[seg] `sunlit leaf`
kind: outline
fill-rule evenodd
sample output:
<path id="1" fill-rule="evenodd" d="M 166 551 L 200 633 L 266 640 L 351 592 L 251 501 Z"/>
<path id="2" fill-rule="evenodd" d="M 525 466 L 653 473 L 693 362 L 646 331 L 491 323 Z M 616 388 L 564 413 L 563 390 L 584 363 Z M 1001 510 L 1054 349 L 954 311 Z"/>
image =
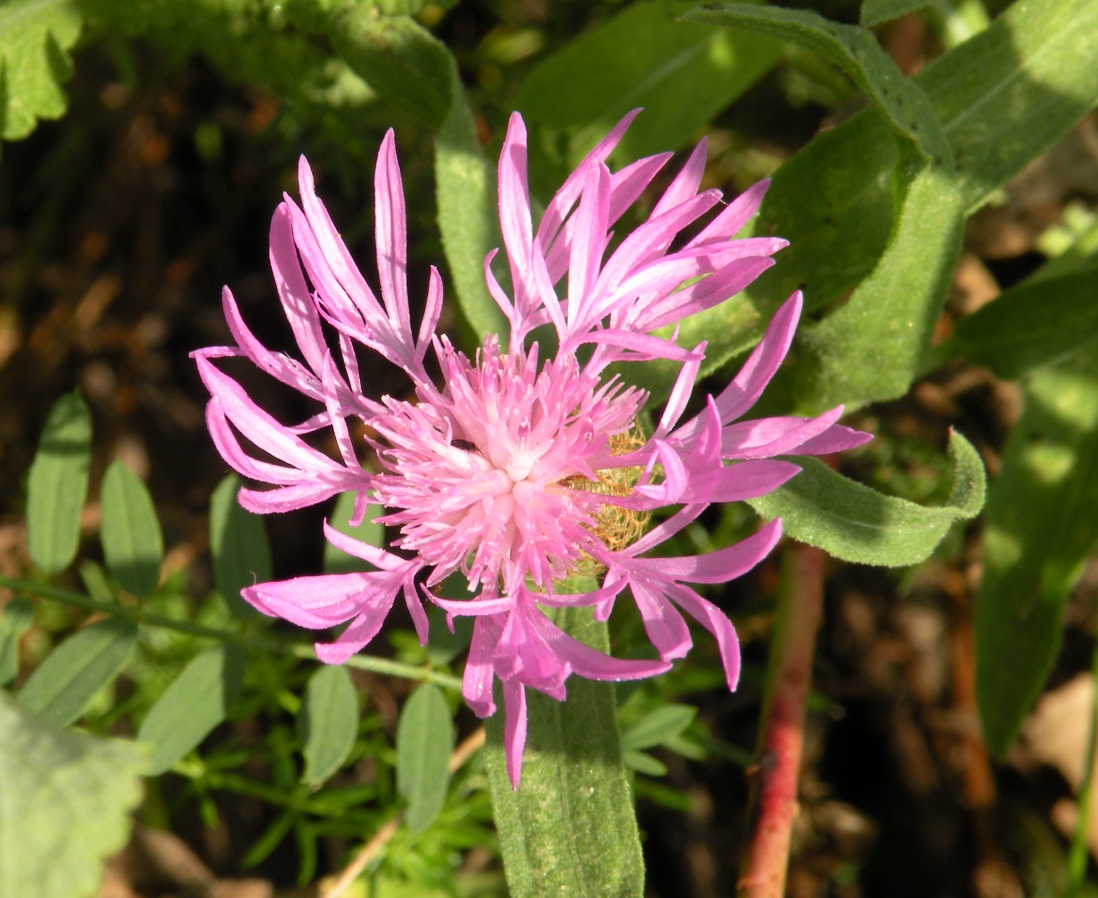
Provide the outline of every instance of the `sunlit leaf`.
<path id="1" fill-rule="evenodd" d="M 302 752 L 306 763 L 302 780 L 313 787 L 323 784 L 345 761 L 354 745 L 359 723 L 359 699 L 349 672 L 344 666 L 321 666 L 309 679 L 297 718 L 297 730 L 303 745 Z"/>
<path id="2" fill-rule="evenodd" d="M 75 556 L 79 541 L 79 517 L 87 495 L 92 433 L 91 414 L 84 400 L 74 392 L 59 399 L 52 408 L 38 446 L 28 479 L 27 521 L 29 550 L 32 559 L 45 573 L 57 573 L 69 565 Z"/>
<path id="3" fill-rule="evenodd" d="M 133 651 L 137 636 L 137 627 L 129 621 L 109 618 L 87 626 L 70 637 L 53 650 L 26 681 L 18 695 L 19 704 L 43 720 L 60 725 L 72 723 L 82 715 L 97 692 L 116 677 L 126 665 Z"/>
<path id="4" fill-rule="evenodd" d="M 407 804 L 405 823 L 412 832 L 423 830 L 434 821 L 443 805 L 449 781 L 448 762 L 454 746 L 454 731 L 452 718 L 443 693 L 436 685 L 424 683 L 416 688 L 402 710 L 398 724 L 396 744 L 397 752 L 397 789 Z"/>
<path id="5" fill-rule="evenodd" d="M 153 503 L 144 485 L 131 470 L 119 461 L 115 461 L 108 468 L 103 478 L 101 498 L 102 517 L 101 538 L 108 569 L 121 586 L 136 596 L 146 596 L 156 590 L 163 554 L 163 539 Z"/>
<path id="6" fill-rule="evenodd" d="M 90 898 L 97 893 L 104 858 L 124 845 L 130 828 L 129 812 L 141 798 L 139 777 L 145 765 L 144 753 L 134 743 L 99 738 L 55 726 L 36 718 L 0 692 L 0 781 L 3 785 L 0 820 L 0 895 L 41 898 Z"/>

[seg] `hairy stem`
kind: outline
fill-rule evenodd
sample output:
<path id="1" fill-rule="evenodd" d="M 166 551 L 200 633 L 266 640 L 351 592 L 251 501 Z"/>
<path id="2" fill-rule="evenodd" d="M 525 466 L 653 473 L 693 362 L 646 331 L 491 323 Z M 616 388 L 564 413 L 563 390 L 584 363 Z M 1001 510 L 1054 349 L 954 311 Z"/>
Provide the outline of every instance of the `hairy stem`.
<path id="1" fill-rule="evenodd" d="M 822 616 L 824 552 L 808 545 L 794 545 L 787 555 L 786 584 L 781 594 L 775 624 L 757 760 L 757 778 L 754 802 L 756 824 L 739 883 L 739 894 L 745 898 L 780 898 L 784 895 L 792 825 L 797 809 L 797 786 L 803 744 L 805 709 L 814 657 L 816 638 Z"/>

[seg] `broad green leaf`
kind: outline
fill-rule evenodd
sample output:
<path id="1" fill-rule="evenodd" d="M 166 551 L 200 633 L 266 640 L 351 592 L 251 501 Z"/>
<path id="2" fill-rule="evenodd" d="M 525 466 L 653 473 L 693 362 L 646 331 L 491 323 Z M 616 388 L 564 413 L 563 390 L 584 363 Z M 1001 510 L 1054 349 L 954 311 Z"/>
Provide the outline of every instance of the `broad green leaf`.
<path id="1" fill-rule="evenodd" d="M 47 574 L 58 573 L 70 564 L 76 553 L 79 541 L 79 517 L 87 495 L 92 433 L 91 414 L 84 400 L 74 392 L 59 399 L 51 409 L 30 470 L 28 484 L 27 517 L 29 551 L 33 562 Z"/>
<path id="2" fill-rule="evenodd" d="M 463 315 L 479 344 L 488 333 L 507 333 L 506 318 L 489 294 L 484 279 L 484 260 L 489 251 L 502 245 L 496 214 L 494 171 L 476 137 L 474 122 L 455 61 L 450 59 L 451 104 L 436 138 L 434 164 L 437 189 L 438 220 L 442 242 L 451 277 Z"/>
<path id="3" fill-rule="evenodd" d="M 240 694 L 245 669 L 245 653 L 240 647 L 232 644 L 221 644 L 206 650 L 194 658 L 151 708 L 140 726 L 137 736 L 138 741 L 149 744 L 154 751 L 148 775 L 157 775 L 166 771 L 177 761 L 197 746 L 219 724 L 225 720 L 228 712 Z"/>
<path id="4" fill-rule="evenodd" d="M 374 519 L 382 515 L 385 510 L 379 505 L 369 505 L 362 523 L 356 527 L 349 524 L 353 513 L 356 493 L 351 492 L 339 494 L 328 523 L 336 530 L 375 547 L 384 547 L 384 525 L 375 523 Z M 323 571 L 330 574 L 372 570 L 371 566 L 363 560 L 345 552 L 329 542 L 325 542 L 323 558 Z"/>
<path id="5" fill-rule="evenodd" d="M 860 15 L 860 21 L 863 26 L 869 27 L 893 20 L 931 4 L 935 0 L 863 0 Z"/>
<path id="6" fill-rule="evenodd" d="M 359 723 L 359 699 L 348 669 L 340 666 L 321 666 L 309 679 L 297 719 L 297 731 L 302 742 L 305 767 L 302 780 L 312 787 L 320 786 L 343 764 L 354 745 Z"/>
<path id="7" fill-rule="evenodd" d="M 541 126 L 568 140 L 567 164 L 573 167 L 627 112 L 639 107 L 644 109 L 620 143 L 616 156 L 624 161 L 677 148 L 696 138 L 698 130 L 751 86 L 777 62 L 781 54 L 780 43 L 679 20 L 692 4 L 675 0 L 658 0 L 628 6 L 608 21 L 586 31 L 534 67 L 511 103 L 531 125 Z"/>
<path id="8" fill-rule="evenodd" d="M 5 685 L 15 678 L 18 673 L 20 660 L 19 647 L 20 639 L 30 628 L 33 623 L 33 603 L 25 596 L 18 596 L 4 605 L 0 617 L 0 685 Z"/>
<path id="9" fill-rule="evenodd" d="M 73 65 L 69 53 L 79 37 L 83 21 L 75 0 L 5 0 L 0 5 L 0 138 L 12 140 L 24 137 L 34 129 L 38 119 L 57 119 L 64 113 L 68 102 L 61 84 L 72 75 Z"/>
<path id="10" fill-rule="evenodd" d="M 1047 278 L 1036 278 L 1005 292 L 992 302 L 957 322 L 951 349 L 969 359 L 987 365 L 1000 377 L 1011 379 L 1019 377 L 1035 368 L 1055 362 L 1092 339 L 1098 331 L 1098 267 Z"/>
<path id="11" fill-rule="evenodd" d="M 862 28 L 832 22 L 813 12 L 742 3 L 712 5 L 689 13 L 686 19 L 717 25 L 744 28 L 807 47 L 840 67 L 858 86 L 888 123 L 895 135 L 929 163 L 952 167 L 951 150 L 933 106 L 924 92 L 912 81 L 904 78 L 892 60 L 880 46 L 872 33 Z"/>
<path id="12" fill-rule="evenodd" d="M 102 481 L 101 504 L 102 515 L 101 536 L 106 563 L 111 573 L 121 586 L 135 596 L 147 596 L 157 588 L 163 555 L 163 538 L 152 500 L 140 479 L 128 467 L 116 460 L 108 468 Z"/>
<path id="13" fill-rule="evenodd" d="M 4 694 L 0 696 L 0 895 L 16 898 L 90 898 L 98 892 L 103 859 L 126 844 L 130 826 L 129 812 L 141 798 L 139 777 L 145 765 L 145 756 L 138 746 L 121 740 L 99 738 L 51 725 L 26 712 Z"/>
<path id="14" fill-rule="evenodd" d="M 805 354 L 797 370 L 798 399 L 803 407 L 822 411 L 841 403 L 850 404 L 892 399 L 905 394 L 916 374 L 944 302 L 960 250 L 963 208 L 951 173 L 928 165 L 909 183 L 888 246 L 875 269 L 854 292 L 849 301 L 818 325 L 802 328 L 801 339 Z"/>
<path id="15" fill-rule="evenodd" d="M 31 675 L 18 694 L 19 703 L 30 712 L 44 720 L 62 726 L 72 723 L 82 715 L 97 692 L 115 678 L 125 666 L 134 650 L 138 628 L 131 622 L 120 619 L 107 619 L 92 624 L 80 630 L 55 648 Z"/>
<path id="16" fill-rule="evenodd" d="M 1098 490 L 1098 349 L 1094 343 L 1062 366 L 1036 372 L 1026 384 L 1024 414 L 1013 430 L 1003 455 L 1001 474 L 991 487 L 985 518 L 983 578 L 975 606 L 977 699 L 986 740 L 993 753 L 1005 755 L 1051 670 L 1061 639 L 1063 613 L 1068 597 L 1098 539 L 1098 518 L 1094 513 Z"/>
<path id="17" fill-rule="evenodd" d="M 508 780 L 503 745 L 503 707 L 486 721 L 488 740 L 485 752 L 485 763 L 511 898 L 614 896 L 620 898 L 644 895 L 644 868 L 631 791 L 624 767 L 621 739 L 618 729 L 613 684 L 572 677 L 567 684 L 567 700 L 561 703 L 532 689 L 527 691 L 528 723 L 521 787 L 515 791 Z M 555 620 L 568 634 L 603 652 L 610 648 L 605 624 L 595 622 L 588 609 L 572 608 L 560 610 Z"/>
<path id="18" fill-rule="evenodd" d="M 697 714 L 697 708 L 676 704 L 669 704 L 656 709 L 623 731 L 622 736 L 622 746 L 627 751 L 637 751 L 659 745 L 681 734 L 689 725 Z"/>
<path id="19" fill-rule="evenodd" d="M 816 546 L 845 561 L 886 566 L 904 566 L 918 563 L 928 558 L 954 522 L 973 518 L 983 507 L 986 488 L 984 468 L 976 450 L 955 430 L 951 436 L 949 451 L 953 466 L 953 486 L 948 503 L 941 507 L 925 507 L 906 500 L 886 496 L 844 477 L 814 458 L 797 458 L 802 471 L 780 489 L 748 503 L 767 521 L 780 516 L 786 534 L 797 540 Z"/>
<path id="20" fill-rule="evenodd" d="M 221 481 L 210 498 L 210 545 L 215 585 L 235 615 L 243 619 L 253 619 L 262 616 L 239 596 L 242 589 L 273 578 L 271 552 L 263 518 L 247 511 L 239 505 L 237 496 L 241 483 L 237 475 L 229 475 Z"/>
<path id="21" fill-rule="evenodd" d="M 1013 4 L 985 30 L 930 64 L 913 78 L 929 98 L 953 150 L 961 205 L 968 213 L 983 203 L 989 194 L 1065 134 L 1094 105 L 1098 94 L 1098 5 L 1089 0 L 1034 0 Z M 708 340 L 706 373 L 756 343 L 773 311 L 794 289 L 804 288 L 809 313 L 835 301 L 871 274 L 886 247 L 893 217 L 893 176 L 901 157 L 881 116 L 871 108 L 823 134 L 785 163 L 777 172 L 751 233 L 781 235 L 792 242 L 779 256 L 777 265 L 756 281 L 743 297 L 696 318 Z M 683 331 L 683 346 L 698 335 Z"/>
<path id="22" fill-rule="evenodd" d="M 405 821 L 410 831 L 417 832 L 426 828 L 435 820 L 444 803 L 450 776 L 448 766 L 455 738 L 451 714 L 442 691 L 432 684 L 424 683 L 417 687 L 405 704 L 399 719 L 396 740 L 397 762 L 396 767 L 398 792 L 406 801 Z"/>
<path id="23" fill-rule="evenodd" d="M 409 114 L 432 129 L 441 125 L 451 105 L 450 55 L 444 46 L 412 18 L 405 16 L 380 17 L 366 4 L 354 4 L 334 18 L 328 31 L 333 47 L 340 58 L 398 111 Z"/>

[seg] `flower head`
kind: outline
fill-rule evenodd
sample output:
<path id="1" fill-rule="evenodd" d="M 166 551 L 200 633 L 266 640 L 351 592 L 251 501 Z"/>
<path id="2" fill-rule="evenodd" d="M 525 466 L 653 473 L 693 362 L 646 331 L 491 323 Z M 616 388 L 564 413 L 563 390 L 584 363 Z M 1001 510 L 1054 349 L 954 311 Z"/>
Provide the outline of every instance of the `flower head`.
<path id="1" fill-rule="evenodd" d="M 404 195 L 391 130 L 381 144 L 375 176 L 375 235 L 380 299 L 359 272 L 316 193 L 304 158 L 299 169 L 301 206 L 287 196 L 272 218 L 270 258 L 282 305 L 300 351 L 299 360 L 267 349 L 250 333 L 228 288 L 223 293 L 224 312 L 237 345 L 198 350 L 195 361 L 211 395 L 206 418 L 215 444 L 230 467 L 270 489 L 242 488 L 240 503 L 258 514 L 301 508 L 353 490 L 358 521 L 372 502 L 386 507 L 380 520 L 397 534 L 388 550 L 366 545 L 325 525 L 326 538 L 374 567 L 370 572 L 306 577 L 248 587 L 243 596 L 262 612 L 317 630 L 348 624 L 334 642 L 316 644 L 322 660 L 341 663 L 375 637 L 398 594 L 404 598 L 422 642 L 428 637 L 424 601 L 476 620 L 462 687 L 466 700 L 480 717 L 494 714 L 493 680 L 503 683 L 508 771 L 517 788 L 525 739 L 527 686 L 562 700 L 570 674 L 611 681 L 661 673 L 692 644 L 682 611 L 716 636 L 729 688 L 739 679 L 739 648 L 731 621 L 691 585 L 725 582 L 757 565 L 781 536 L 777 519 L 735 546 L 697 556 L 651 558 L 650 552 L 715 503 L 754 498 L 777 488 L 800 469 L 774 456 L 829 453 L 858 445 L 870 437 L 837 424 L 841 407 L 816 418 L 784 417 L 742 421 L 789 349 L 801 308 L 799 293 L 785 302 L 736 378 L 695 416 L 682 420 L 704 357 L 705 343 L 685 350 L 664 329 L 734 296 L 770 266 L 785 242 L 778 238 L 733 239 L 761 202 L 765 181 L 723 207 L 719 190 L 700 190 L 705 144 L 695 150 L 643 223 L 614 246 L 612 228 L 668 161 L 670 154 L 648 157 L 612 173 L 605 163 L 634 116 L 625 118 L 568 177 L 535 227 L 526 184 L 526 127 L 514 114 L 501 153 L 498 174 L 500 221 L 511 286 L 505 290 L 485 259 L 487 287 L 509 322 L 507 335 L 490 335 L 471 359 L 436 332 L 442 301 L 441 278 L 432 267 L 420 325 L 413 325 L 407 286 Z M 543 608 L 590 605 L 603 620 L 626 588 L 636 604 L 659 660 L 618 660 L 587 647 L 554 626 Z M 262 410 L 215 360 L 240 355 L 318 404 L 315 416 L 287 427 Z M 680 372 L 653 433 L 643 434 L 636 420 L 648 396 L 607 372 L 610 365 L 660 358 L 679 362 Z M 366 348 L 409 375 L 411 398 L 365 396 L 358 350 Z M 575 573 L 599 573 L 603 582 L 589 593 L 562 594 L 558 584 Z M 364 424 L 379 470 L 363 468 L 349 421 Z M 468 599 L 438 596 L 438 584 L 457 571 L 468 581 Z M 310 447 L 302 435 L 324 428 L 334 435 L 338 459 Z M 430 348 L 441 371 L 437 384 L 424 365 Z M 673 510 L 645 533 L 652 511 Z M 697 234 L 674 245 L 688 227 Z"/>

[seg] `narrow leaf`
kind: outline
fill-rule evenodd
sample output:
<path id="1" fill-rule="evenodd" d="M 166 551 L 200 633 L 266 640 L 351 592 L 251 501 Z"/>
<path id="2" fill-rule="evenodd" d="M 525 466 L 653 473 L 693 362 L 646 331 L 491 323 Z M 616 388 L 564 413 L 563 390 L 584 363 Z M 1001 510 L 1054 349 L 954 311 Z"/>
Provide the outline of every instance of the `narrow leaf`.
<path id="1" fill-rule="evenodd" d="M 798 399 L 804 407 L 821 411 L 841 403 L 852 404 L 891 399 L 904 395 L 913 382 L 945 300 L 960 249 L 963 211 L 953 177 L 945 171 L 929 165 L 916 174 L 907 188 L 890 240 L 874 271 L 854 292 L 849 301 L 820 324 L 803 330 L 800 339 L 807 355 L 798 369 Z"/>
<path id="2" fill-rule="evenodd" d="M 139 776 L 145 763 L 143 752 L 134 743 L 100 738 L 48 724 L 30 714 L 0 692 L 0 783 L 4 784 L 0 810 L 0 895 L 42 898 L 79 898 L 95 895 L 102 875 L 102 860 L 125 844 L 130 827 L 129 812 L 141 798 Z"/>
<path id="3" fill-rule="evenodd" d="M 697 708 L 676 704 L 669 704 L 656 709 L 626 729 L 622 734 L 622 746 L 627 751 L 637 751 L 659 745 L 681 734 L 693 720 L 697 712 Z"/>
<path id="4" fill-rule="evenodd" d="M 201 742 L 225 717 L 240 694 L 245 666 L 245 654 L 238 645 L 222 644 L 208 649 L 195 657 L 160 697 L 146 715 L 137 734 L 138 741 L 149 744 L 153 751 L 149 774 L 156 775 L 164 772 Z"/>
<path id="5" fill-rule="evenodd" d="M 375 523 L 374 519 L 381 516 L 384 512 L 383 507 L 376 505 L 370 505 L 361 524 L 355 527 L 350 524 L 355 502 L 355 493 L 349 492 L 338 495 L 329 522 L 334 529 L 375 547 L 382 547 L 384 543 L 384 525 Z M 371 570 L 370 564 L 343 551 L 330 542 L 324 544 L 323 569 L 325 573 L 346 573 Z"/>
<path id="6" fill-rule="evenodd" d="M 329 30 L 332 45 L 339 57 L 397 110 L 410 115 L 427 127 L 438 128 L 451 105 L 450 56 L 445 47 L 413 19 L 406 16 L 378 17 L 370 4 L 353 4 L 334 17 Z"/>
<path id="7" fill-rule="evenodd" d="M 868 27 L 876 25 L 893 20 L 931 4 L 934 0 L 864 0 L 861 7 L 860 20 L 862 25 Z"/>
<path id="8" fill-rule="evenodd" d="M 705 7 L 687 14 L 688 20 L 748 29 L 801 45 L 819 54 L 841 68 L 862 90 L 899 139 L 907 144 L 928 162 L 952 168 L 952 153 L 933 105 L 916 83 L 903 77 L 893 61 L 883 50 L 872 33 L 864 29 L 830 21 L 813 12 L 742 3 L 728 3 Z"/>
<path id="9" fill-rule="evenodd" d="M 442 691 L 436 686 L 424 683 L 415 689 L 402 710 L 398 724 L 396 741 L 397 759 L 397 790 L 407 803 L 405 822 L 412 832 L 422 831 L 433 822 L 442 808 L 449 782 L 449 757 L 453 750 L 455 737 L 451 714 Z"/>
<path id="10" fill-rule="evenodd" d="M 511 898 L 540 898 L 545 895 L 579 898 L 595 895 L 639 898 L 644 892 L 643 859 L 618 728 L 613 684 L 573 677 L 568 683 L 567 701 L 558 702 L 534 690 L 528 690 L 528 730 L 520 789 L 513 791 L 507 776 L 504 751 L 502 709 L 485 722 L 488 736 L 485 761 Z M 609 649 L 606 625 L 595 622 L 588 609 L 571 608 L 559 611 L 556 623 L 574 637 L 603 652 Z"/>
<path id="11" fill-rule="evenodd" d="M 91 414 L 86 404 L 77 393 L 62 396 L 51 409 L 30 470 L 28 484 L 27 519 L 29 550 L 33 562 L 47 574 L 58 573 L 71 563 L 77 551 L 79 539 L 79 516 L 87 496 L 92 432 Z"/>
<path id="12" fill-rule="evenodd" d="M 567 165 L 572 168 L 628 111 L 639 107 L 645 109 L 622 140 L 616 154 L 625 161 L 679 147 L 694 139 L 699 129 L 744 92 L 777 62 L 782 52 L 779 42 L 682 21 L 680 17 L 692 4 L 675 0 L 660 0 L 628 6 L 603 24 L 589 29 L 535 66 L 512 101 L 531 125 L 545 127 L 568 139 Z"/>
<path id="13" fill-rule="evenodd" d="M 506 333 L 507 320 L 488 292 L 484 276 L 484 260 L 491 249 L 502 246 L 496 215 L 494 172 L 477 139 L 473 119 L 455 61 L 450 58 L 451 104 L 436 138 L 435 155 L 438 219 L 443 247 L 461 310 L 479 344 L 488 333 Z"/>
<path id="14" fill-rule="evenodd" d="M 136 643 L 137 627 L 131 622 L 120 619 L 107 619 L 87 626 L 70 637 L 53 650 L 27 680 L 18 695 L 19 702 L 28 711 L 49 722 L 62 726 L 72 723 L 82 715 L 97 692 L 115 678 L 128 662 Z"/>
<path id="15" fill-rule="evenodd" d="M 153 503 L 144 485 L 131 470 L 119 461 L 115 461 L 108 468 L 103 478 L 101 501 L 102 513 L 101 536 L 107 566 L 120 585 L 135 596 L 146 596 L 153 592 L 158 584 L 160 567 L 163 559 L 163 539 Z"/>
<path id="16" fill-rule="evenodd" d="M 215 585 L 235 615 L 246 620 L 263 616 L 240 597 L 241 589 L 273 578 L 271 552 L 263 518 L 247 511 L 240 506 L 237 496 L 241 483 L 237 475 L 229 475 L 219 483 L 210 499 L 210 541 Z"/>
<path id="17" fill-rule="evenodd" d="M 21 637 L 28 631 L 33 623 L 33 603 L 25 596 L 17 596 L 5 605 L 0 616 L 0 685 L 7 684 L 18 675 L 20 658 L 19 645 Z"/>
<path id="18" fill-rule="evenodd" d="M 998 376 L 1009 379 L 1017 378 L 1038 367 L 1058 361 L 1093 338 L 1098 331 L 1098 267 L 1053 277 L 1033 279 L 1004 293 L 992 302 L 956 323 L 954 349 L 969 359 L 989 366 Z"/>
<path id="19" fill-rule="evenodd" d="M 768 521 L 780 516 L 786 534 L 797 540 L 816 546 L 845 561 L 888 566 L 913 565 L 928 558 L 954 522 L 973 518 L 983 507 L 986 485 L 984 468 L 976 451 L 964 437 L 953 431 L 949 445 L 954 481 L 949 502 L 943 507 L 925 507 L 909 501 L 886 496 L 870 488 L 847 479 L 816 459 L 797 458 L 803 470 L 777 491 L 748 503 Z"/>
<path id="20" fill-rule="evenodd" d="M 359 699 L 349 672 L 344 666 L 321 666 L 309 679 L 297 719 L 297 731 L 302 742 L 305 767 L 302 780 L 312 787 L 320 786 L 344 763 L 354 745 L 359 723 Z"/>
<path id="21" fill-rule="evenodd" d="M 74 0 L 5 0 L 0 6 L 0 138 L 12 140 L 24 137 L 34 129 L 38 119 L 57 119 L 65 112 L 68 101 L 61 84 L 72 75 L 73 65 L 69 53 L 79 37 L 82 26 L 82 17 Z"/>
<path id="22" fill-rule="evenodd" d="M 975 607 L 977 700 L 987 744 L 1000 757 L 1008 751 L 1050 671 L 1060 644 L 1064 607 L 1098 538 L 1098 520 L 1093 513 L 1098 497 L 1098 347 L 1093 341 L 1087 350 L 1061 366 L 1036 372 L 1026 385 L 1024 414 L 1013 430 L 1003 455 L 1001 476 L 992 484 L 985 518 L 983 578 Z"/>

